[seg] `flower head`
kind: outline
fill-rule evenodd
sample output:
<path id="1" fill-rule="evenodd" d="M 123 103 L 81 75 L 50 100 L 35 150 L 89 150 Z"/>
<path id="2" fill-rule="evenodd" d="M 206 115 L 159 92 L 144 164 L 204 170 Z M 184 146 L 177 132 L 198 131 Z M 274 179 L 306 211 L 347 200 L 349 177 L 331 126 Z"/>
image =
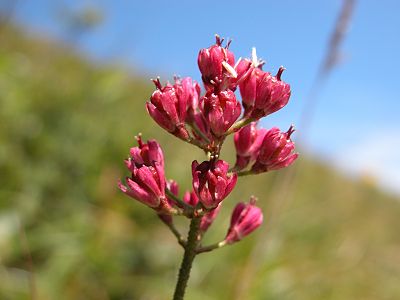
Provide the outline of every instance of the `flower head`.
<path id="1" fill-rule="evenodd" d="M 158 89 L 153 92 L 149 102 L 146 103 L 147 110 L 151 117 L 164 129 L 178 137 L 184 140 L 189 140 L 189 134 L 185 126 L 186 117 L 188 112 L 192 107 L 197 106 L 200 92 L 200 88 L 198 84 L 190 78 L 185 78 L 182 80 L 176 79 L 174 85 L 167 84 L 166 86 L 162 87 L 159 79 L 153 81 Z"/>
<path id="2" fill-rule="evenodd" d="M 139 135 L 137 139 L 139 146 L 130 149 L 130 157 L 124 162 L 131 173 L 131 177 L 126 177 L 126 185 L 123 185 L 120 181 L 118 184 L 121 191 L 135 199 L 143 203 L 159 212 L 170 213 L 172 208 L 165 195 L 165 184 L 166 186 L 164 171 L 164 157 L 160 145 L 154 140 L 150 140 L 146 143 L 143 143 Z"/>
<path id="3" fill-rule="evenodd" d="M 206 89 L 210 91 L 221 91 L 228 88 L 234 90 L 236 87 L 237 74 L 234 68 L 235 61 L 233 53 L 228 50 L 229 46 L 229 41 L 226 47 L 222 47 L 223 40 L 216 34 L 216 43 L 208 48 L 200 50 L 198 57 L 198 65 L 202 75 L 202 79 Z"/>
<path id="4" fill-rule="evenodd" d="M 264 72 L 261 68 L 264 62 L 257 59 L 254 49 L 252 61 L 248 59 L 242 60 L 238 67 L 242 70 L 241 73 L 244 73 L 240 81 L 239 86 L 246 117 L 257 119 L 271 114 L 284 107 L 288 102 L 291 94 L 290 85 L 282 81 L 281 78 L 282 73 L 285 69 L 281 67 L 276 76 L 272 76 L 269 72 Z M 246 72 L 244 70 L 248 68 Z"/>
<path id="5" fill-rule="evenodd" d="M 227 90 L 217 93 L 207 93 L 201 100 L 201 108 L 204 116 L 206 120 L 209 125 L 211 132 L 216 138 L 223 136 L 225 133 L 233 124 L 239 117 L 241 112 L 241 108 L 240 104 L 236 99 L 235 94 L 231 90 Z"/>
<path id="6" fill-rule="evenodd" d="M 291 141 L 290 137 L 294 130 L 292 125 L 287 132 L 281 132 L 279 129 L 275 127 L 269 130 L 265 135 L 258 155 L 255 163 L 252 167 L 252 171 L 255 173 L 265 172 L 268 171 L 275 170 L 286 167 L 293 163 L 297 159 L 298 155 L 297 153 L 293 153 L 295 146 L 294 142 Z"/>
<path id="7" fill-rule="evenodd" d="M 249 203 L 245 203 L 241 202 L 237 204 L 232 213 L 230 225 L 227 234 L 225 238 L 226 243 L 231 244 L 241 240 L 244 237 L 248 235 L 256 229 L 262 224 L 263 220 L 263 215 L 261 209 L 255 206 L 256 198 L 252 197 Z"/>
<path id="8" fill-rule="evenodd" d="M 193 161 L 192 166 L 193 188 L 203 206 L 207 209 L 216 208 L 221 201 L 224 200 L 233 189 L 237 180 L 237 173 L 228 174 L 229 164 L 222 160 L 217 161 L 205 161 L 200 164 L 196 161 Z"/>

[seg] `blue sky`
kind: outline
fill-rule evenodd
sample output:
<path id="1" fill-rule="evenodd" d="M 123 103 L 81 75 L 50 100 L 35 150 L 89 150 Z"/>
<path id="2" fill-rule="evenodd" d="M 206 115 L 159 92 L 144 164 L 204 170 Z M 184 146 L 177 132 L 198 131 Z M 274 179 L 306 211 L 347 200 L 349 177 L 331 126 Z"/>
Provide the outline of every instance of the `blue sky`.
<path id="1" fill-rule="evenodd" d="M 148 1 L 20 0 L 16 7 L 14 19 L 23 24 L 31 30 L 70 42 L 98 62 L 120 63 L 149 78 L 160 75 L 162 80 L 171 80 L 174 74 L 200 79 L 196 61 L 199 49 L 211 45 L 215 33 L 234 39 L 231 48 L 237 58 L 250 55 L 251 47 L 256 46 L 258 55 L 268 62 L 264 69 L 275 72 L 283 64 L 287 69 L 282 78 L 292 85 L 292 100 L 286 108 L 265 120 L 264 126 L 277 125 L 282 128 L 298 123 L 307 96 L 327 46 L 330 35 L 342 4 L 341 0 L 319 1 L 253 1 L 247 5 L 240 1 Z M 342 46 L 342 63 L 335 68 L 319 96 L 317 109 L 304 147 L 342 169 L 353 174 L 368 174 L 376 176 L 383 186 L 400 192 L 400 124 L 399 120 L 400 108 L 399 76 L 400 62 L 398 56 L 400 52 L 400 1 L 386 1 L 362 0 L 357 2 L 350 29 Z M 60 13 L 61 9 L 77 10 L 95 5 L 103 12 L 104 20 L 100 26 L 84 34 L 78 39 L 67 39 L 65 23 L 61 22 Z"/>

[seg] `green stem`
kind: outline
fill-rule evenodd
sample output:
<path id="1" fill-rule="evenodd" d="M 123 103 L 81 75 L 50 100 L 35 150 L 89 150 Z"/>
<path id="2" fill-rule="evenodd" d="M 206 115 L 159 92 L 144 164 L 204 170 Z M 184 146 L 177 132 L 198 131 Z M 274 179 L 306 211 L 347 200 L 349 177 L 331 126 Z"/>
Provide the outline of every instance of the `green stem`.
<path id="1" fill-rule="evenodd" d="M 187 141 L 187 142 L 196 146 L 204 150 L 206 150 L 205 146 L 200 142 L 193 138 L 188 140 Z"/>
<path id="2" fill-rule="evenodd" d="M 193 211 L 193 207 L 182 200 L 180 199 L 167 188 L 166 187 L 165 191 L 168 197 L 169 197 L 175 201 L 175 202 L 183 207 L 185 211 Z"/>
<path id="3" fill-rule="evenodd" d="M 192 128 L 196 133 L 199 136 L 207 143 L 205 144 L 209 144 L 210 142 L 210 141 L 206 135 L 201 131 L 195 123 L 191 123 L 193 124 L 190 124 Z"/>
<path id="4" fill-rule="evenodd" d="M 248 171 L 243 171 L 237 172 L 237 174 L 239 177 L 243 176 L 252 175 L 256 174 L 251 171 L 253 170 L 246 170 Z"/>
<path id="5" fill-rule="evenodd" d="M 178 278 L 173 298 L 173 300 L 183 300 L 188 280 L 189 280 L 190 273 L 193 261 L 196 255 L 196 249 L 199 242 L 198 238 L 201 219 L 201 217 L 194 217 L 191 221 L 186 245 L 184 255 L 179 272 Z"/>
<path id="6" fill-rule="evenodd" d="M 209 252 L 216 249 L 224 247 L 227 244 L 225 240 L 208 246 L 198 248 L 196 251 L 197 255 L 198 254 L 206 252 Z"/>
<path id="7" fill-rule="evenodd" d="M 254 121 L 256 120 L 252 118 L 244 118 L 233 124 L 225 134 L 227 136 L 231 134 L 236 132 L 237 131 L 241 128 L 245 126 Z"/>
<path id="8" fill-rule="evenodd" d="M 172 223 L 169 223 L 165 222 L 165 223 L 171 231 L 175 236 L 177 239 L 179 244 L 180 244 L 184 249 L 186 245 L 186 241 L 185 240 L 180 233 L 175 227 Z"/>

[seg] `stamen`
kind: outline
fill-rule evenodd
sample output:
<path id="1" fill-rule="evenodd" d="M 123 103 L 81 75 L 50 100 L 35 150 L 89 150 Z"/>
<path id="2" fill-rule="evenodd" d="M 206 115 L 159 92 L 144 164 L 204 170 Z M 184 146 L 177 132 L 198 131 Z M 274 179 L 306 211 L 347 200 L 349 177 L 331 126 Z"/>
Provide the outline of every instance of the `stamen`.
<path id="1" fill-rule="evenodd" d="M 256 49 L 257 48 L 253 47 L 251 56 L 252 66 L 256 68 L 262 69 L 262 67 L 266 62 L 263 60 L 258 58 L 256 53 Z"/>
<path id="2" fill-rule="evenodd" d="M 237 67 L 242 59 L 242 57 L 239 57 L 239 58 L 235 64 L 234 69 L 236 70 Z"/>
<path id="3" fill-rule="evenodd" d="M 222 64 L 223 66 L 226 70 L 233 78 L 237 78 L 237 73 L 235 69 L 225 61 L 223 61 Z"/>
<path id="4" fill-rule="evenodd" d="M 254 67 L 257 67 L 258 65 L 258 61 L 256 52 L 256 48 L 254 46 L 252 49 L 251 57 L 252 59 L 252 63 Z"/>

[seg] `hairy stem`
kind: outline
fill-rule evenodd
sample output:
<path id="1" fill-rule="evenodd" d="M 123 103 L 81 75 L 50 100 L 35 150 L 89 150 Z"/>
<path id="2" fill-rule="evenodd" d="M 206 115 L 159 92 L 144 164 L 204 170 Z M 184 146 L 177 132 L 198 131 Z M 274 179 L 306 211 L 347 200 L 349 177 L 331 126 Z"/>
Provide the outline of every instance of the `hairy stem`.
<path id="1" fill-rule="evenodd" d="M 193 261 L 196 255 L 196 249 L 199 242 L 198 238 L 201 219 L 201 217 L 194 217 L 191 221 L 186 245 L 183 259 L 180 268 L 177 282 L 173 298 L 173 300 L 183 300 L 188 280 L 189 280 L 190 273 Z"/>

